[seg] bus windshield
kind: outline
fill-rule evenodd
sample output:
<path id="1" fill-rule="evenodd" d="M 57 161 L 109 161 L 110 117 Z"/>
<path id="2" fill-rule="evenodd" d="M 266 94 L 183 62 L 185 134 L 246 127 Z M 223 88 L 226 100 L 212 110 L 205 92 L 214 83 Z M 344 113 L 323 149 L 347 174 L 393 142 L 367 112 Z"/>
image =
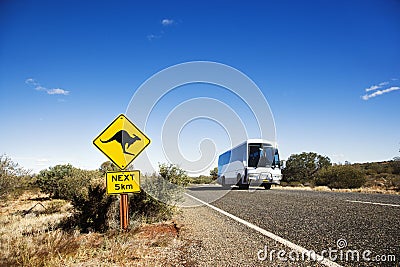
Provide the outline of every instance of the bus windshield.
<path id="1" fill-rule="evenodd" d="M 275 152 L 273 163 L 273 167 L 277 167 L 280 168 L 280 161 L 278 149 L 276 149 Z"/>
<path id="2" fill-rule="evenodd" d="M 248 151 L 249 151 L 248 166 L 249 167 L 271 167 L 274 159 L 275 150 L 270 144 L 252 143 L 254 144 L 249 144 Z"/>

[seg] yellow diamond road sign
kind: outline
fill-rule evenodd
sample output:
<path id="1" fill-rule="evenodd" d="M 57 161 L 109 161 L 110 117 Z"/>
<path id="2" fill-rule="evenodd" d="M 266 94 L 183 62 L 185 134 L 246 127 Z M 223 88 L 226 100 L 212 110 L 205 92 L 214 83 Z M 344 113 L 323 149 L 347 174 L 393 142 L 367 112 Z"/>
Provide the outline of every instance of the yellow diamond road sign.
<path id="1" fill-rule="evenodd" d="M 150 139 L 133 124 L 128 118 L 121 114 L 97 137 L 94 139 L 93 144 L 101 151 L 115 164 L 121 169 L 125 169 L 150 143 Z"/>

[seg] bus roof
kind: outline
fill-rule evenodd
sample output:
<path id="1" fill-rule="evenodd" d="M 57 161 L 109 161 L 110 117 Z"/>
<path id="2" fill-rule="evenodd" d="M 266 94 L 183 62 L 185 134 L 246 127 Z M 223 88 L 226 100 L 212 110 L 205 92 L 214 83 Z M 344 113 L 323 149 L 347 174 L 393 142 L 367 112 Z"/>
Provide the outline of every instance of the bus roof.
<path id="1" fill-rule="evenodd" d="M 268 140 L 264 139 L 247 139 L 247 140 L 237 145 L 226 151 L 226 152 L 230 150 L 234 149 L 244 144 L 255 143 L 272 144 L 270 145 L 274 146 L 274 143 L 276 147 L 276 143 L 275 142 L 272 142 Z"/>

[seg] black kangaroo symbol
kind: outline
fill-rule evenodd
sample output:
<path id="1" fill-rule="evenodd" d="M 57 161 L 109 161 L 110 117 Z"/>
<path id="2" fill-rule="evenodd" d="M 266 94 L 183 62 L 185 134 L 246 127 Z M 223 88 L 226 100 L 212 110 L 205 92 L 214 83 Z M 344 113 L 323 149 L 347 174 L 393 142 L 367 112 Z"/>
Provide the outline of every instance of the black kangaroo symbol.
<path id="1" fill-rule="evenodd" d="M 117 141 L 122 147 L 123 153 L 135 156 L 131 153 L 126 151 L 126 149 L 129 149 L 129 145 L 130 147 L 134 142 L 142 140 L 137 136 L 135 134 L 134 137 L 131 137 L 128 132 L 124 130 L 120 130 L 112 137 L 106 141 L 100 140 L 103 143 L 108 143 L 113 141 Z M 126 146 L 126 144 L 128 144 L 127 148 Z"/>

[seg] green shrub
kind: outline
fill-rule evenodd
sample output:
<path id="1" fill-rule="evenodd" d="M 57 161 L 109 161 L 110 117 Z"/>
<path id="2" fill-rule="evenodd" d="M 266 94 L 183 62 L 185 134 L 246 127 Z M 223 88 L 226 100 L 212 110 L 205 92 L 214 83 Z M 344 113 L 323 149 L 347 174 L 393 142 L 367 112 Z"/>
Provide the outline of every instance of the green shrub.
<path id="1" fill-rule="evenodd" d="M 48 193 L 51 198 L 59 199 L 72 200 L 75 196 L 87 194 L 89 186 L 91 182 L 99 180 L 103 181 L 104 178 L 100 171 L 94 171 L 84 170 L 76 168 L 69 164 L 65 165 L 58 165 L 51 167 L 47 170 L 42 170 L 36 178 L 35 184 L 40 188 L 43 193 Z"/>
<path id="2" fill-rule="evenodd" d="M 11 194 L 15 194 L 18 188 L 23 188 L 27 187 L 31 178 L 29 175 L 29 171 L 22 168 L 16 163 L 12 161 L 12 159 L 5 155 L 0 155 L 0 199 L 5 198 Z"/>
<path id="3" fill-rule="evenodd" d="M 192 184 L 208 184 L 212 183 L 215 179 L 211 176 L 207 176 L 201 175 L 198 177 L 193 177 L 189 178 L 189 183 Z"/>
<path id="4" fill-rule="evenodd" d="M 42 171 L 38 175 L 35 183 L 38 185 L 42 192 L 47 193 L 53 198 L 64 199 L 70 201 L 74 209 L 73 215 L 65 220 L 61 226 L 66 229 L 77 228 L 83 232 L 94 231 L 102 232 L 108 229 L 107 220 L 107 213 L 112 203 L 115 198 L 106 194 L 106 189 L 104 183 L 104 177 L 100 171 L 91 171 L 79 169 L 69 164 L 65 165 L 58 165 Z"/>
<path id="5" fill-rule="evenodd" d="M 392 173 L 398 175 L 400 175 L 400 161 L 398 160 L 394 161 L 392 161 L 390 162 L 392 169 Z"/>
<path id="6" fill-rule="evenodd" d="M 60 191 L 58 195 L 60 199 L 72 200 L 74 197 L 82 195 L 87 195 L 92 181 L 97 181 L 101 176 L 98 171 L 92 171 L 84 170 L 73 168 L 70 174 L 59 181 L 58 185 Z"/>
<path id="7" fill-rule="evenodd" d="M 213 168 L 215 169 L 210 170 L 210 175 L 215 181 L 218 177 L 218 167 Z"/>
<path id="8" fill-rule="evenodd" d="M 129 217 L 133 220 L 137 220 L 144 221 L 147 223 L 151 223 L 171 219 L 176 209 L 174 205 L 170 205 L 154 198 L 147 193 L 143 190 L 141 190 L 140 193 L 136 193 L 132 195 L 130 195 L 129 200 Z"/>
<path id="9" fill-rule="evenodd" d="M 315 184 L 321 186 L 327 186 L 330 188 L 358 188 L 364 185 L 366 181 L 365 174 L 359 169 L 350 165 L 338 165 L 332 166 L 320 170 L 315 181 Z"/>
<path id="10" fill-rule="evenodd" d="M 154 174 L 149 176 L 143 176 L 141 179 L 141 189 L 146 192 L 154 198 L 160 201 L 169 205 L 174 206 L 183 199 L 184 187 L 174 184 L 157 174 Z"/>
<path id="11" fill-rule="evenodd" d="M 159 164 L 159 173 L 161 177 L 170 182 L 177 185 L 181 186 L 185 186 L 189 183 L 189 178 L 184 170 L 173 164 Z"/>
<path id="12" fill-rule="evenodd" d="M 50 198 L 68 199 L 68 197 L 64 195 L 65 190 L 65 186 L 63 186 L 63 180 L 67 177 L 71 177 L 74 167 L 69 164 L 65 165 L 57 165 L 53 167 L 49 167 L 48 169 L 40 171 L 36 178 L 36 185 L 40 188 L 43 193 L 49 194 Z"/>
<path id="13" fill-rule="evenodd" d="M 65 229 L 78 229 L 83 232 L 95 231 L 102 232 L 107 230 L 111 227 L 119 228 L 119 212 L 118 197 L 107 195 L 104 180 L 104 176 L 102 173 L 108 171 L 111 165 L 103 163 L 101 168 L 96 171 L 88 171 L 75 168 L 70 165 L 60 165 L 41 172 L 41 186 L 55 197 L 63 198 L 71 201 L 74 209 L 74 213 L 62 222 L 61 226 Z M 188 177 L 184 171 L 173 165 L 168 165 L 162 164 L 160 167 L 160 175 L 144 176 L 141 177 L 141 192 L 129 195 L 129 216 L 132 221 L 141 221 L 152 222 L 170 219 L 176 210 L 175 204 L 182 198 L 183 187 L 175 184 L 183 185 L 187 184 Z M 49 187 L 51 183 L 56 185 L 53 192 Z"/>
<path id="14" fill-rule="evenodd" d="M 102 232 L 108 230 L 108 212 L 115 198 L 114 196 L 110 196 L 106 194 L 106 188 L 101 184 L 91 184 L 87 189 L 87 194 L 82 194 L 78 193 L 72 197 L 71 203 L 74 208 L 74 212 L 72 216 L 67 218 L 62 224 L 64 229 L 71 229 L 78 228 L 82 232 L 87 232 L 91 231 Z"/>
<path id="15" fill-rule="evenodd" d="M 152 222 L 170 219 L 176 210 L 176 204 L 183 200 L 184 187 L 190 180 L 185 171 L 173 164 L 159 164 L 159 175 L 155 174 L 141 177 L 141 192 L 130 196 L 130 217 L 134 220 L 141 219 L 147 222 Z"/>

